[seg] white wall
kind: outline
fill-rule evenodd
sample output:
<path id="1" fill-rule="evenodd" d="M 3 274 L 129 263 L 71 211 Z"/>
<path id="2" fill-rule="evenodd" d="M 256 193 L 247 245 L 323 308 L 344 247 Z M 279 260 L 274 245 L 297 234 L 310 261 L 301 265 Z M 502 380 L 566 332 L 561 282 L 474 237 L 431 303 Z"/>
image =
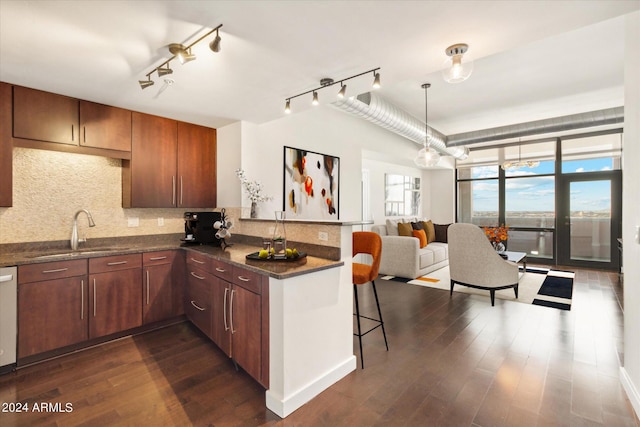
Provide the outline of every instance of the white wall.
<path id="1" fill-rule="evenodd" d="M 640 223 L 640 203 L 638 199 L 640 192 L 640 171 L 637 164 L 640 159 L 640 77 L 640 27 L 640 11 L 627 15 L 625 22 L 625 103 L 623 170 L 623 226 L 624 304 L 624 366 L 621 370 L 621 381 L 637 414 L 640 415 L 640 313 L 637 309 L 640 305 L 640 262 L 640 245 L 634 240 Z"/>
<path id="2" fill-rule="evenodd" d="M 327 106 L 320 106 L 315 108 L 260 125 L 243 124 L 242 133 L 242 167 L 246 172 L 249 179 L 261 181 L 269 195 L 273 196 L 273 200 L 261 203 L 257 212 L 260 218 L 272 218 L 274 210 L 282 210 L 283 202 L 283 147 L 288 146 L 340 157 L 340 189 L 339 212 L 341 221 L 361 220 L 361 186 L 362 154 L 363 150 L 373 150 L 390 159 L 412 159 L 416 151 L 416 144 L 361 119 L 351 116 Z M 243 197 L 243 204 L 247 207 L 248 201 Z"/>
<path id="3" fill-rule="evenodd" d="M 445 224 L 455 222 L 455 169 L 436 169 L 423 172 L 425 176 L 425 181 L 428 185 L 423 196 L 423 203 L 428 205 L 427 210 L 429 213 L 428 217 L 438 224 Z"/>
<path id="4" fill-rule="evenodd" d="M 216 159 L 217 175 L 217 207 L 241 207 L 241 185 L 235 173 L 236 169 L 240 168 L 241 162 L 241 149 L 242 127 L 241 122 L 237 122 L 217 129 L 217 155 Z"/>

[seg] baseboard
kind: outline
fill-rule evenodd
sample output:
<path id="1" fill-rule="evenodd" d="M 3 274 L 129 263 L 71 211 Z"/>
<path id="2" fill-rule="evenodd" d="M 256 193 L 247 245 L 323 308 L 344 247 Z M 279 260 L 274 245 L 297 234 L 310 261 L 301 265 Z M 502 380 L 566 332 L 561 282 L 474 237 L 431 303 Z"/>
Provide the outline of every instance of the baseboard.
<path id="1" fill-rule="evenodd" d="M 620 369 L 620 380 L 630 402 L 635 412 L 636 417 L 640 417 L 640 394 L 623 366 Z"/>
<path id="2" fill-rule="evenodd" d="M 325 374 L 292 394 L 283 398 L 278 397 L 270 390 L 266 390 L 266 407 L 282 418 L 284 418 L 305 404 L 357 368 L 357 364 L 355 355 L 351 355 L 348 359 Z"/>

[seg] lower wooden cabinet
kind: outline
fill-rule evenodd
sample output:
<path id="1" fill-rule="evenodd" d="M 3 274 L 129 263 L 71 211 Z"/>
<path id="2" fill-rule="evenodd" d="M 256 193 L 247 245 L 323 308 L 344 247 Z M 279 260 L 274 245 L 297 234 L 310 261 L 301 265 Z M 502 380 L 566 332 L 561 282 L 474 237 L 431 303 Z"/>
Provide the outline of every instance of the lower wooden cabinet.
<path id="1" fill-rule="evenodd" d="M 143 254 L 143 324 L 169 319 L 184 313 L 182 298 L 182 285 L 184 270 L 179 264 L 182 260 L 177 251 L 157 251 Z"/>
<path id="2" fill-rule="evenodd" d="M 89 337 L 94 338 L 112 334 L 142 325 L 142 298 L 141 285 L 142 281 L 141 260 L 141 254 L 114 256 L 89 259 L 89 292 L 90 304 L 89 327 Z"/>
<path id="3" fill-rule="evenodd" d="M 260 379 L 262 375 L 262 354 L 261 350 L 262 340 L 262 330 L 261 326 L 262 318 L 262 304 L 260 295 L 252 292 L 240 286 L 234 284 L 231 290 L 229 301 L 229 322 L 231 338 L 231 354 L 233 358 L 248 374 L 257 379 Z"/>
<path id="4" fill-rule="evenodd" d="M 210 273 L 192 265 L 187 262 L 187 277 L 185 297 L 185 313 L 188 319 L 206 335 L 212 339 L 212 291 L 213 278 Z"/>
<path id="5" fill-rule="evenodd" d="M 18 291 L 18 359 L 23 358 L 70 345 L 79 343 L 88 339 L 88 315 L 87 260 L 82 260 L 67 261 L 19 266 L 18 271 L 19 286 Z"/>

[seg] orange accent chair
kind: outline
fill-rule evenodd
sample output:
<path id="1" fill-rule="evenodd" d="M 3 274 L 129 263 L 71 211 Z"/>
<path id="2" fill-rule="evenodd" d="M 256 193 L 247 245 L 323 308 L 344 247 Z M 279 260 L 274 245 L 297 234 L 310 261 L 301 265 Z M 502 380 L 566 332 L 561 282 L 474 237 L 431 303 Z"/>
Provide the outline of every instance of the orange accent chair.
<path id="1" fill-rule="evenodd" d="M 372 258 L 372 265 L 352 262 L 352 278 L 354 289 L 354 295 L 357 323 L 358 333 L 354 333 L 354 336 L 358 336 L 359 340 L 361 364 L 362 370 L 364 367 L 362 345 L 362 336 L 381 326 L 387 351 L 388 347 L 387 339 L 374 280 L 377 278 L 380 264 L 382 245 L 381 238 L 377 233 L 373 232 L 358 231 L 353 233 L 353 249 L 352 254 L 354 257 L 359 254 L 369 254 Z M 379 319 L 375 319 L 365 316 L 360 315 L 358 297 L 357 286 L 371 282 L 379 315 Z M 377 325 L 365 332 L 362 333 L 360 319 L 363 318 L 379 323 Z"/>

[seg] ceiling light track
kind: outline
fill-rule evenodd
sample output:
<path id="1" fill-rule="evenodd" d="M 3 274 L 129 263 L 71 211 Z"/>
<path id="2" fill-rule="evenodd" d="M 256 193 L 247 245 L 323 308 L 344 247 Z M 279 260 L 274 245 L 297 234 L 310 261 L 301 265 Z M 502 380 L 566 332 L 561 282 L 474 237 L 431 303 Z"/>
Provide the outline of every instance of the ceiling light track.
<path id="1" fill-rule="evenodd" d="M 210 42 L 209 46 L 212 51 L 216 53 L 220 52 L 221 37 L 220 39 L 219 31 L 223 24 L 220 24 L 187 46 L 177 43 L 171 43 L 168 47 L 172 57 L 168 59 L 156 67 L 146 74 L 147 80 L 138 80 L 142 90 L 154 84 L 154 80 L 151 80 L 151 75 L 155 72 L 161 77 L 168 74 L 172 74 L 173 70 L 169 66 L 170 62 L 177 58 L 183 65 L 196 59 L 196 55 L 191 52 L 191 48 L 198 43 L 210 35 L 215 32 L 217 36 Z"/>
<path id="2" fill-rule="evenodd" d="M 380 67 L 338 80 L 334 80 L 330 78 L 324 78 L 320 80 L 320 86 L 302 93 L 289 97 L 285 99 L 285 113 L 289 114 L 291 111 L 291 100 L 298 97 L 312 93 L 312 105 L 319 105 L 318 90 L 335 85 L 339 83 L 341 87 L 337 95 L 338 98 L 344 98 L 346 94 L 347 85 L 343 83 L 354 78 L 362 76 L 371 73 L 373 73 L 374 80 L 372 84 L 372 88 L 376 89 L 380 87 L 380 75 L 378 71 Z M 140 83 L 142 86 L 142 81 Z"/>

